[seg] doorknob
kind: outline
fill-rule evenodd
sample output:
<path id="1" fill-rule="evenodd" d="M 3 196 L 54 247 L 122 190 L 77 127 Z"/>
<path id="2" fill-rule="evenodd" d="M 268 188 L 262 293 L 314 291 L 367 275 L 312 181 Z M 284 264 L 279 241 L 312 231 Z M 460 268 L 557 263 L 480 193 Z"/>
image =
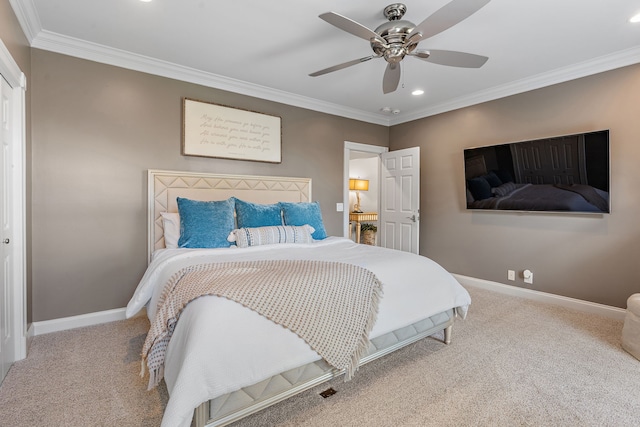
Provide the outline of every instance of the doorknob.
<path id="1" fill-rule="evenodd" d="M 10 243 L 10 239 L 8 238 L 4 239 L 3 242 L 4 244 L 8 244 Z"/>
<path id="2" fill-rule="evenodd" d="M 411 220 L 412 222 L 416 222 L 416 218 L 415 214 L 410 217 L 406 217 L 406 218 Z"/>

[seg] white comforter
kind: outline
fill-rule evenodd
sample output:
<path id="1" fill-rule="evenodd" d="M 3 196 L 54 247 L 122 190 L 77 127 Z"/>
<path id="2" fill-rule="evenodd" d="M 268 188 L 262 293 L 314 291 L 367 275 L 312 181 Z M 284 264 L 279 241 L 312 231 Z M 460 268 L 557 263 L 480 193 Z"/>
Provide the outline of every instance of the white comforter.
<path id="1" fill-rule="evenodd" d="M 183 312 L 167 349 L 164 375 L 170 397 L 163 418 L 162 427 L 189 426 L 194 409 L 202 402 L 258 382 L 284 371 L 318 360 L 319 356 L 297 335 L 238 304 L 223 298 L 208 296 L 193 301 Z M 373 271 L 383 284 L 383 295 L 379 308 L 378 319 L 370 335 L 374 338 L 454 307 L 463 318 L 471 301 L 468 293 L 446 270 L 428 258 L 403 252 L 372 246 L 357 244 L 346 238 L 330 237 L 311 244 L 280 244 L 246 248 L 202 249 L 164 249 L 156 252 L 151 263 L 127 306 L 126 317 L 131 317 L 146 306 L 149 319 L 153 321 L 156 311 L 156 302 L 166 281 L 179 269 L 189 265 L 219 261 L 238 261 L 260 259 L 307 259 L 346 262 L 358 265 Z"/>

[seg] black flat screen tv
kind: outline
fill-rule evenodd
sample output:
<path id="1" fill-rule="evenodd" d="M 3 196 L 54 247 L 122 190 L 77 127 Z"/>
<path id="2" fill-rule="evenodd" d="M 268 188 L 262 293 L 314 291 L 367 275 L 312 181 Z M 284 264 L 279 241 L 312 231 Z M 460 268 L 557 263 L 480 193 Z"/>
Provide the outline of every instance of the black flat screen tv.
<path id="1" fill-rule="evenodd" d="M 525 212 L 564 212 L 601 214 L 610 213 L 610 171 L 609 130 L 591 132 L 481 147 L 464 149 L 464 160 L 467 209 L 520 211 Z"/>

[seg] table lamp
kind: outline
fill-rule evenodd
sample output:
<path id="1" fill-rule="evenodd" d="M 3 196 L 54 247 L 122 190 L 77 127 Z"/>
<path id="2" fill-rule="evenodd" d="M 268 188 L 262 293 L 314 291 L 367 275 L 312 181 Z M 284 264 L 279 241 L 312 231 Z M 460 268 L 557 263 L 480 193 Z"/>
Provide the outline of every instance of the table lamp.
<path id="1" fill-rule="evenodd" d="M 353 179 L 349 178 L 349 190 L 356 191 L 356 195 L 357 201 L 355 205 L 354 203 L 354 208 L 353 213 L 362 213 L 362 210 L 360 208 L 360 191 L 368 191 L 369 184 L 369 180 L 359 179 Z"/>

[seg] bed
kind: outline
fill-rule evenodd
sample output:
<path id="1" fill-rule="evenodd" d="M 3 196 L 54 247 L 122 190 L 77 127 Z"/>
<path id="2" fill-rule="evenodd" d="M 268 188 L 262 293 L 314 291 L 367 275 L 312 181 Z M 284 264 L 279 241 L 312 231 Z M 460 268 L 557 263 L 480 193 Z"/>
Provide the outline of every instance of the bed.
<path id="1" fill-rule="evenodd" d="M 232 197 L 261 206 L 284 202 L 282 206 L 306 206 L 311 204 L 311 179 L 226 175 L 150 170 L 148 174 L 148 239 L 149 265 L 127 307 L 127 317 L 133 316 L 145 307 L 152 326 L 159 315 L 158 302 L 164 300 L 162 289 L 179 271 L 211 264 L 255 262 L 314 262 L 347 265 L 373 274 L 382 285 L 382 295 L 377 305 L 377 318 L 369 330 L 365 351 L 358 356 L 360 366 L 423 338 L 434 336 L 449 344 L 454 318 L 464 317 L 471 302 L 469 295 L 452 276 L 436 263 L 425 257 L 384 248 L 356 244 L 349 239 L 331 236 L 325 238 L 283 243 L 259 244 L 247 247 L 199 248 L 174 248 L 176 236 L 170 225 L 185 198 L 191 201 L 223 201 Z M 193 300 L 183 309 L 164 354 L 163 374 L 169 395 L 162 426 L 218 426 L 225 425 L 345 373 L 325 360 L 295 333 L 240 304 L 220 296 L 206 296 Z M 235 217 L 236 227 L 240 225 L 239 210 Z M 284 220 L 292 219 L 283 209 Z M 315 234 L 317 226 L 308 231 Z"/>

